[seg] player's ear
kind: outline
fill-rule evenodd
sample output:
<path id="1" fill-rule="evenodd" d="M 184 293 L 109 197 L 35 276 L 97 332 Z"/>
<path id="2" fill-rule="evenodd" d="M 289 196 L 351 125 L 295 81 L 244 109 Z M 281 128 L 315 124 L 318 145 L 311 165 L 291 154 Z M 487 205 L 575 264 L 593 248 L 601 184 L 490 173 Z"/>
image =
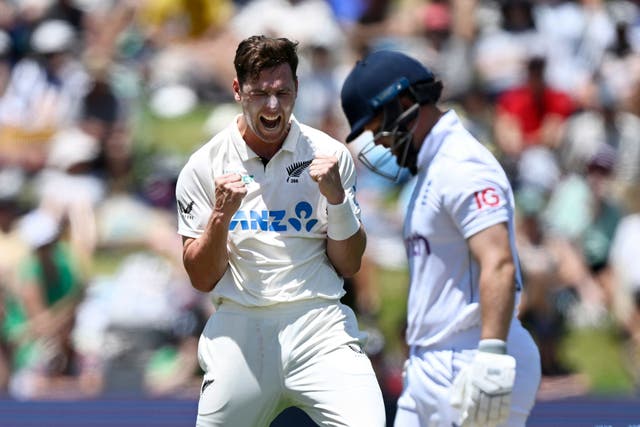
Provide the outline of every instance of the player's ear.
<path id="1" fill-rule="evenodd" d="M 415 104 L 416 102 L 412 97 L 407 94 L 405 94 L 398 97 L 398 100 L 403 109 L 407 109 L 408 108 Z"/>
<path id="2" fill-rule="evenodd" d="M 240 86 L 239 82 L 237 78 L 234 78 L 232 85 L 232 87 L 234 94 L 234 99 L 238 102 L 242 101 L 241 100 L 240 93 Z"/>

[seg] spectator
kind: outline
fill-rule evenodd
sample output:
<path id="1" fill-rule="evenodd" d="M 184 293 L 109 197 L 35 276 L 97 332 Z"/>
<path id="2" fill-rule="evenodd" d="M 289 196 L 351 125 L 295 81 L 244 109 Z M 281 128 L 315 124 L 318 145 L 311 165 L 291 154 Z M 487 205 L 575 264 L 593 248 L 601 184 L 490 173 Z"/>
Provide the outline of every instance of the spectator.
<path id="1" fill-rule="evenodd" d="M 516 192 L 517 214 L 517 243 L 525 286 L 522 300 L 519 309 L 519 316 L 526 328 L 530 331 L 540 350 L 542 376 L 555 376 L 567 374 L 569 370 L 559 359 L 559 348 L 561 340 L 565 335 L 568 327 L 566 316 L 571 293 L 560 275 L 559 262 L 559 255 L 553 242 L 549 237 L 540 216 L 546 204 L 546 194 L 539 188 L 527 184 Z"/>
<path id="2" fill-rule="evenodd" d="M 313 45 L 322 45 L 338 51 L 344 46 L 344 34 L 335 17 L 330 7 L 325 1 L 313 0 L 254 0 L 241 9 L 233 18 L 229 25 L 230 29 L 239 40 L 254 34 L 263 34 L 278 37 L 288 37 L 299 42 L 302 47 Z"/>
<path id="3" fill-rule="evenodd" d="M 83 29 L 83 23 L 85 11 L 78 6 L 78 2 L 70 0 L 53 0 L 48 2 L 50 4 L 44 13 L 44 19 L 49 19 L 62 20 L 68 22 L 73 27 L 76 32 L 81 32 Z"/>
<path id="4" fill-rule="evenodd" d="M 95 138 L 77 127 L 72 127 L 59 131 L 53 138 L 47 155 L 46 168 L 39 172 L 34 179 L 35 192 L 38 198 L 38 203 L 59 218 L 68 218 L 70 243 L 79 257 L 83 273 L 87 273 L 91 265 L 96 243 L 95 218 L 95 209 L 97 205 L 105 196 L 105 186 L 103 181 L 91 173 L 93 164 L 99 153 L 99 144 Z"/>
<path id="5" fill-rule="evenodd" d="M 531 0 L 502 0 L 488 5 L 497 5 L 497 10 L 485 5 L 478 5 L 480 10 L 487 8 L 483 15 L 495 16 L 495 19 L 485 19 L 484 25 L 479 28 L 477 39 L 474 44 L 474 58 L 473 63 L 478 75 L 480 83 L 488 95 L 493 99 L 506 90 L 522 84 L 526 77 L 526 64 L 531 52 L 544 52 L 546 48 L 545 41 L 542 33 L 537 30 L 534 15 L 534 6 Z"/>
<path id="6" fill-rule="evenodd" d="M 619 105 L 627 105 L 634 86 L 640 83 L 640 52 L 634 49 L 631 44 L 629 32 L 629 23 L 621 20 L 616 23 L 616 36 L 614 40 L 604 53 L 599 69 L 599 73 L 603 81 L 611 90 L 613 101 Z"/>
<path id="7" fill-rule="evenodd" d="M 0 128 L 4 129 L 1 136 L 0 153 L 5 155 L 12 162 L 33 170 L 39 169 L 44 164 L 47 142 L 57 131 L 75 122 L 79 117 L 82 100 L 88 88 L 89 79 L 83 67 L 73 54 L 76 35 L 73 29 L 66 21 L 50 20 L 42 23 L 36 28 L 31 37 L 31 47 L 36 56 L 32 58 L 26 58 L 17 63 L 12 71 L 8 86 L 0 101 Z"/>
<path id="8" fill-rule="evenodd" d="M 567 120 L 563 138 L 558 150 L 559 159 L 565 171 L 582 173 L 591 157 L 595 155 L 603 142 L 614 149 L 617 153 L 612 176 L 615 186 L 615 196 L 622 202 L 624 188 L 640 181 L 640 124 L 640 117 L 622 109 L 622 105 L 606 83 L 602 81 L 597 89 L 592 106 L 573 115 Z"/>
<path id="9" fill-rule="evenodd" d="M 545 37 L 548 49 L 546 53 L 548 62 L 547 77 L 550 85 L 556 89 L 572 94 L 579 104 L 582 102 L 584 92 L 590 85 L 593 77 L 597 72 L 606 49 L 613 42 L 615 33 L 614 24 L 605 6 L 610 3 L 600 0 L 558 0 L 560 1 L 540 2 L 536 7 L 536 21 L 538 29 Z"/>
<path id="10" fill-rule="evenodd" d="M 501 151 L 508 157 L 517 159 L 526 147 L 538 145 L 554 148 L 558 146 L 563 125 L 568 116 L 573 113 L 575 108 L 572 100 L 568 94 L 551 88 L 545 79 L 545 58 L 534 56 L 529 59 L 527 66 L 527 79 L 526 83 L 508 90 L 501 95 L 497 101 L 495 123 L 495 132 L 496 142 Z"/>
<path id="11" fill-rule="evenodd" d="M 621 136 L 616 174 L 617 185 L 616 192 L 618 199 L 625 203 L 625 200 L 633 200 L 633 196 L 628 196 L 635 193 L 635 189 L 640 183 L 640 81 L 637 82 L 632 91 L 626 106 L 619 107 L 630 114 L 628 116 L 624 112 L 618 113 L 625 117 L 625 122 L 623 127 L 626 131 Z"/>
<path id="12" fill-rule="evenodd" d="M 328 133 L 334 137 L 338 136 L 341 117 L 336 110 L 335 100 L 339 95 L 339 81 L 336 70 L 336 54 L 327 46 L 320 44 L 308 46 L 306 56 L 300 65 L 299 86 L 299 94 L 294 111 L 298 119 Z"/>
<path id="13" fill-rule="evenodd" d="M 423 30 L 422 35 L 426 45 L 426 53 L 424 63 L 438 75 L 442 77 L 445 87 L 443 94 L 443 100 L 459 100 L 470 88 L 473 77 L 473 68 L 465 65 L 472 61 L 472 46 L 462 33 L 461 29 L 456 24 L 448 1 L 435 1 L 429 3 L 419 10 L 419 15 L 422 22 Z"/>
<path id="14" fill-rule="evenodd" d="M 79 384 L 87 395 L 136 392 L 153 395 L 166 395 L 189 387 L 198 390 L 200 373 L 195 353 L 197 349 L 197 338 L 211 309 L 188 285 L 188 279 L 180 264 L 180 239 L 168 228 L 173 225 L 168 222 L 156 222 L 156 229 L 148 236 L 148 240 L 128 247 L 133 251 L 124 258 L 113 274 L 97 278 L 88 287 L 88 296 L 79 307 L 77 323 L 73 331 L 73 341 L 79 352 Z"/>
<path id="15" fill-rule="evenodd" d="M 17 231 L 16 223 L 20 213 L 20 196 L 24 188 L 24 174 L 18 168 L 5 168 L 0 170 L 0 255 L 0 304 L 0 395 L 4 394 L 7 390 L 11 367 L 10 349 L 4 335 L 5 308 L 10 295 L 14 294 L 17 288 L 18 270 L 18 264 L 28 255 L 28 248 Z"/>
<path id="16" fill-rule="evenodd" d="M 73 367 L 75 353 L 70 344 L 70 333 L 73 323 L 77 304 L 80 300 L 83 291 L 73 256 L 68 247 L 61 238 L 61 227 L 57 220 L 44 210 L 36 210 L 29 213 L 21 220 L 19 228 L 20 234 L 32 250 L 31 256 L 21 264 L 16 294 L 6 302 L 6 314 L 4 329 L 12 346 L 13 363 L 17 370 L 11 379 L 10 392 L 17 397 L 43 397 L 57 377 L 68 374 Z"/>
<path id="17" fill-rule="evenodd" d="M 603 321 L 604 307 L 610 307 L 612 300 L 610 272 L 608 262 L 609 252 L 614 232 L 622 214 L 621 210 L 612 199 L 610 195 L 611 174 L 615 164 L 615 150 L 604 143 L 587 164 L 586 175 L 569 174 L 561 180 L 553 192 L 544 216 L 550 227 L 550 232 L 559 239 L 559 259 L 563 259 L 564 276 L 566 281 L 575 287 L 580 297 L 581 303 L 577 308 L 575 321 L 583 324 Z"/>
<path id="18" fill-rule="evenodd" d="M 142 2 L 139 14 L 141 23 L 148 33 L 149 37 L 165 45 L 173 41 L 183 41 L 187 39 L 196 39 L 219 31 L 225 28 L 226 21 L 231 18 L 234 11 L 234 6 L 230 0 L 204 0 L 186 1 L 176 0 L 160 1 L 152 0 Z"/>

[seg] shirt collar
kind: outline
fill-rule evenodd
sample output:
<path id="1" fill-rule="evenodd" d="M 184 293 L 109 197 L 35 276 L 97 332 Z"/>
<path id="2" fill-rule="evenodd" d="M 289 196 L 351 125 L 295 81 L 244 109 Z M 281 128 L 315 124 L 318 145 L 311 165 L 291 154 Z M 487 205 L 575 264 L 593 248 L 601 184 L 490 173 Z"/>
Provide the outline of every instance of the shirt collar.
<path id="1" fill-rule="evenodd" d="M 300 133 L 301 133 L 300 124 L 292 113 L 290 120 L 290 128 L 287 136 L 281 148 L 283 150 L 291 152 L 295 152 Z"/>
<path id="2" fill-rule="evenodd" d="M 418 154 L 417 163 L 418 169 L 422 169 L 427 168 L 439 150 L 444 141 L 447 134 L 452 127 L 459 125 L 460 121 L 454 110 L 449 110 L 439 119 L 425 138 Z"/>
<path id="3" fill-rule="evenodd" d="M 238 114 L 229 126 L 233 143 L 236 145 L 242 161 L 246 161 L 250 159 L 259 157 L 246 143 L 239 132 L 238 121 L 242 114 Z M 296 118 L 291 114 L 290 123 L 290 128 L 286 138 L 285 139 L 280 150 L 291 152 L 295 152 L 295 151 L 301 130 L 300 125 Z"/>

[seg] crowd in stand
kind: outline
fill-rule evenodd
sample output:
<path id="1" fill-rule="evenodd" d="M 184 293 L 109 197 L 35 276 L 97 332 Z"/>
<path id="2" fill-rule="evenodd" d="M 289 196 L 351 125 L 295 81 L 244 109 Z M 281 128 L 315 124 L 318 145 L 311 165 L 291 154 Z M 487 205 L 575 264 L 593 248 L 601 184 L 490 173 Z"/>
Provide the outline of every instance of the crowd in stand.
<path id="1" fill-rule="evenodd" d="M 411 54 L 429 66 L 444 83 L 442 107 L 455 109 L 475 136 L 498 156 L 513 184 L 517 205 L 518 243 L 526 285 L 520 316 L 541 348 L 543 374 L 550 379 L 572 373 L 559 356 L 559 345 L 568 328 L 614 325 L 629 356 L 628 372 L 640 386 L 640 264 L 634 258 L 640 251 L 640 2 L 629 0 L 99 0 L 0 0 L 0 393 L 23 399 L 94 396 L 108 392 L 192 396 L 198 389 L 197 340 L 205 319 L 214 310 L 207 296 L 192 289 L 181 264 L 181 242 L 176 232 L 175 178 L 187 156 L 239 111 L 232 100 L 233 50 L 239 40 L 254 33 L 284 36 L 300 42 L 299 96 L 294 113 L 299 120 L 343 140 L 348 130 L 339 105 L 341 85 L 347 70 L 365 51 L 395 49 Z M 358 170 L 358 196 L 369 241 L 362 271 L 347 284 L 351 306 L 372 331 L 368 348 L 387 396 L 393 402 L 402 384 L 375 321 L 382 305 L 378 269 L 402 270 L 405 266 L 400 226 L 407 195 L 413 183 L 408 176 L 394 184 L 362 168 Z M 144 136 L 144 116 L 177 121 L 199 108 L 210 110 L 199 141 L 175 140 L 175 146 L 153 146 Z"/>

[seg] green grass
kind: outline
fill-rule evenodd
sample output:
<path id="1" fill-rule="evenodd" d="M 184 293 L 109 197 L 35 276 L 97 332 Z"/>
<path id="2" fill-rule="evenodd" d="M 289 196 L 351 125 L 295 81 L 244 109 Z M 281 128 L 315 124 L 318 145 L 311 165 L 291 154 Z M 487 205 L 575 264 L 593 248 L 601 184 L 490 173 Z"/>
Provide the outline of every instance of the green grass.
<path id="1" fill-rule="evenodd" d="M 601 394 L 627 394 L 633 392 L 633 383 L 630 375 L 625 366 L 623 347 L 616 335 L 615 329 L 609 325 L 597 328 L 570 330 L 562 343 L 560 353 L 562 358 L 567 365 L 587 375 L 593 392 Z"/>
<path id="2" fill-rule="evenodd" d="M 408 287 L 408 275 L 406 271 L 400 271 L 380 270 L 376 276 L 377 281 L 376 286 L 380 294 L 380 307 L 378 317 L 379 326 L 385 338 L 386 346 L 386 351 L 394 353 L 401 351 L 403 344 L 402 328 L 406 322 L 406 307 Z"/>
<path id="3" fill-rule="evenodd" d="M 187 155 L 206 142 L 211 136 L 205 132 L 204 125 L 214 107 L 207 105 L 199 105 L 187 115 L 170 119 L 157 117 L 147 109 L 141 110 L 137 118 L 135 132 L 138 149 L 145 151 L 153 149 L 163 152 L 174 154 Z"/>
<path id="4" fill-rule="evenodd" d="M 144 248 L 128 248 L 130 249 L 121 248 L 117 249 L 101 249 L 96 252 L 93 260 L 92 271 L 93 275 L 106 275 L 108 276 L 114 274 L 122 264 L 123 261 L 130 255 Z"/>

